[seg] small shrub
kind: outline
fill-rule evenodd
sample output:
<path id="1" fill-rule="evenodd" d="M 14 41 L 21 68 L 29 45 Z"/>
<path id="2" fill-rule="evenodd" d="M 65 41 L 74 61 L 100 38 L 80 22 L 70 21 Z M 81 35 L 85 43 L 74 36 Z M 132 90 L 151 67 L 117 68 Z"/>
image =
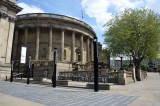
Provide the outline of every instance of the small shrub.
<path id="1" fill-rule="evenodd" d="M 128 63 L 124 63 L 123 66 L 124 69 L 127 70 L 129 65 Z"/>

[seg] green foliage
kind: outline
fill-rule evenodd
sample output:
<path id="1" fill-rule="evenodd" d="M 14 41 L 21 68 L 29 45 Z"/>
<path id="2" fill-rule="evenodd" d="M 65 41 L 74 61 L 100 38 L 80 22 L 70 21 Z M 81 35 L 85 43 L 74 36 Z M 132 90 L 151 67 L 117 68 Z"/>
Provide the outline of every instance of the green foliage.
<path id="1" fill-rule="evenodd" d="M 132 53 L 132 55 L 134 63 L 138 63 L 140 66 L 141 61 L 146 58 L 150 59 L 151 60 L 155 60 L 157 57 L 158 52 L 159 54 L 160 44 L 160 15 L 149 9 L 143 8 L 139 9 L 126 9 L 120 14 L 114 15 L 112 19 L 103 26 L 107 26 L 110 28 L 104 33 L 105 41 L 104 41 L 109 47 L 110 51 L 113 56 L 117 56 L 119 54 L 125 54 Z"/>
<path id="2" fill-rule="evenodd" d="M 141 69 L 143 70 L 147 70 L 147 65 L 145 64 L 141 64 Z"/>
<path id="3" fill-rule="evenodd" d="M 101 53 L 104 55 L 101 57 L 106 58 L 110 57 L 110 51 L 107 49 L 103 49 L 102 48 Z"/>
<path id="4" fill-rule="evenodd" d="M 127 70 L 128 70 L 129 63 L 128 65 L 128 63 L 124 63 L 123 66 L 124 69 Z"/>

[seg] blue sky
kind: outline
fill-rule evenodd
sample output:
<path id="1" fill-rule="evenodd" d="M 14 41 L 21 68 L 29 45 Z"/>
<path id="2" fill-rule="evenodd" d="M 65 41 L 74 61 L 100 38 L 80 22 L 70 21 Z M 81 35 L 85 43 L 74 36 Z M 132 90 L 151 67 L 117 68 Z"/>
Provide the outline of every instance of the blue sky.
<path id="1" fill-rule="evenodd" d="M 64 15 L 73 17 L 83 21 L 91 26 L 96 33 L 98 38 L 98 40 L 102 45 L 104 39 L 102 36 L 102 34 L 108 29 L 103 27 L 103 26 L 108 20 L 112 18 L 112 15 L 118 13 L 126 8 L 139 8 L 143 6 L 155 10 L 155 11 L 160 13 L 160 6 L 158 0 L 18 0 L 18 5 L 24 8 L 19 14 L 30 13 L 43 13 L 43 12 L 47 13 L 51 13 Z M 81 8 L 83 11 L 83 18 L 82 20 Z"/>

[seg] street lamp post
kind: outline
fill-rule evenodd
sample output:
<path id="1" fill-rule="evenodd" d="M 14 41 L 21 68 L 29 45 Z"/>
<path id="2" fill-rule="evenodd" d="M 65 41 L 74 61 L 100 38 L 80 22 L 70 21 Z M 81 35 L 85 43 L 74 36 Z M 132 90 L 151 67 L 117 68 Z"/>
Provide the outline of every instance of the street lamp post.
<path id="1" fill-rule="evenodd" d="M 130 59 L 130 66 L 132 66 L 131 58 L 132 54 L 133 53 L 129 53 Z"/>
<path id="2" fill-rule="evenodd" d="M 54 68 L 53 72 L 52 81 L 53 87 L 56 87 L 56 70 L 57 62 L 56 58 L 57 52 L 57 48 L 54 48 Z"/>
<path id="3" fill-rule="evenodd" d="M 97 46 L 97 37 L 94 37 L 94 91 L 97 92 L 98 92 L 99 88 L 98 90 L 98 59 Z"/>
<path id="4" fill-rule="evenodd" d="M 120 70 L 123 70 L 122 61 L 123 57 L 121 53 L 120 55 L 121 61 L 121 66 Z"/>

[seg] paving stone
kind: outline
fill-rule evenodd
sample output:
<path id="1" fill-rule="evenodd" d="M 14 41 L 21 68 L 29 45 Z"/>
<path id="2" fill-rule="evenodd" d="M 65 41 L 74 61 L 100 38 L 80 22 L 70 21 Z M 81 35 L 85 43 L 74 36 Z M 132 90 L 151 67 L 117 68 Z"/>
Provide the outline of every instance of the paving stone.
<path id="1" fill-rule="evenodd" d="M 48 106 L 89 106 L 126 106 L 136 99 L 138 97 L 136 96 L 128 96 L 118 95 L 114 95 L 99 93 L 91 92 L 94 91 L 84 89 L 84 92 L 83 90 L 75 89 L 59 87 L 55 88 L 45 86 L 35 85 L 33 84 L 27 85 L 24 83 L 19 83 L 11 82 L 13 83 L 2 81 L 0 81 L 0 93 L 1 93 L 13 96 L 27 100 L 38 103 Z"/>

